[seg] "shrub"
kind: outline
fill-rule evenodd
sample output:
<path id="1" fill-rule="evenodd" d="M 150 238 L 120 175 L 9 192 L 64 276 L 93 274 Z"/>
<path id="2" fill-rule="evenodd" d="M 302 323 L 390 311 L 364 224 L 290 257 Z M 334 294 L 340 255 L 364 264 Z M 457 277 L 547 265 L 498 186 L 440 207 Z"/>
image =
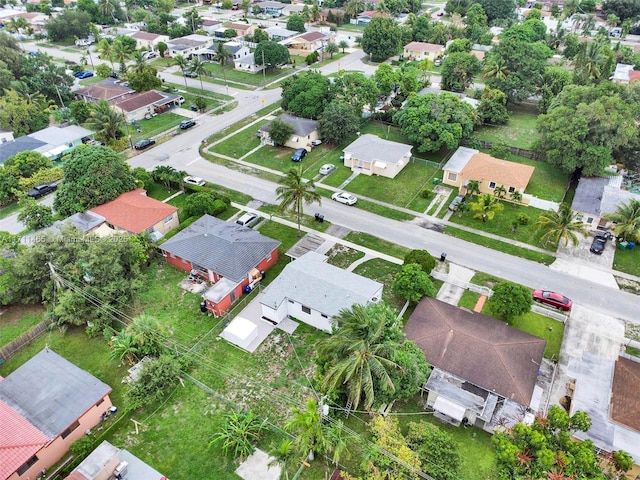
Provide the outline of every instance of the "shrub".
<path id="1" fill-rule="evenodd" d="M 522 213 L 520 213 L 518 217 L 518 222 L 519 224 L 524 226 L 529 224 L 530 220 L 528 216 L 526 214 Z"/>
<path id="2" fill-rule="evenodd" d="M 431 197 L 433 192 L 432 191 L 428 189 L 423 189 L 421 193 L 421 197 L 425 199 L 429 199 Z"/>
<path id="3" fill-rule="evenodd" d="M 20 186 L 23 190 L 27 191 L 40 184 L 45 183 L 55 182 L 63 178 L 63 172 L 61 167 L 54 167 L 37 171 L 32 177 L 28 178 L 21 178 L 19 181 Z"/>
<path id="4" fill-rule="evenodd" d="M 405 255 L 404 260 L 404 265 L 411 264 L 418 264 L 422 269 L 425 273 L 430 274 L 436 264 L 436 260 L 428 251 L 424 250 L 412 250 Z"/>

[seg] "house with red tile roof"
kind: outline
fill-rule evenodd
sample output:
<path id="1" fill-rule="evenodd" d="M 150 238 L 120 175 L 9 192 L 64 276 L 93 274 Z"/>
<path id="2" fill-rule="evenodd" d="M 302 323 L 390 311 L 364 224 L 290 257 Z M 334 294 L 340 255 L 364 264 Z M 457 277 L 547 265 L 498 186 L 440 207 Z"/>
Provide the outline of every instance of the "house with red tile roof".
<path id="1" fill-rule="evenodd" d="M 24 480 L 38 478 L 42 471 L 50 468 L 64 456 L 73 442 L 84 436 L 86 431 L 98 425 L 107 411 L 111 409 L 110 387 L 49 349 L 45 348 L 5 378 L 0 380 L 0 480 Z"/>
<path id="2" fill-rule="evenodd" d="M 106 225 L 112 230 L 134 234 L 139 234 L 145 232 L 160 237 L 180 225 L 176 207 L 147 196 L 145 190 L 139 188 L 122 194 L 112 201 L 93 208 L 89 211 L 105 218 Z"/>
<path id="3" fill-rule="evenodd" d="M 413 61 L 419 61 L 426 59 L 434 60 L 443 55 L 445 51 L 445 47 L 442 45 L 423 42 L 413 41 L 404 46 L 403 53 L 404 58 Z"/>

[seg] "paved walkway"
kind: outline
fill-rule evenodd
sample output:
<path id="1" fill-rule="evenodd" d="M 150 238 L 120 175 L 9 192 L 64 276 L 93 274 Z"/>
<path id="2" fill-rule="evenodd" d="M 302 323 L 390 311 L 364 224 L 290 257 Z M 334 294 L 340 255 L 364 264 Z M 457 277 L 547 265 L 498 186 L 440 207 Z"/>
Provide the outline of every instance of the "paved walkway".
<path id="1" fill-rule="evenodd" d="M 364 257 L 361 258 L 353 262 L 346 270 L 351 272 L 360 265 L 374 258 L 372 255 L 365 254 Z"/>
<path id="2" fill-rule="evenodd" d="M 457 306 L 465 290 L 465 289 L 450 282 L 445 282 L 437 293 L 436 297 L 437 299 L 455 306 Z M 448 275 L 450 279 L 455 279 L 457 283 L 462 284 L 469 283 L 475 273 L 473 270 L 450 263 L 448 263 L 449 269 Z"/>

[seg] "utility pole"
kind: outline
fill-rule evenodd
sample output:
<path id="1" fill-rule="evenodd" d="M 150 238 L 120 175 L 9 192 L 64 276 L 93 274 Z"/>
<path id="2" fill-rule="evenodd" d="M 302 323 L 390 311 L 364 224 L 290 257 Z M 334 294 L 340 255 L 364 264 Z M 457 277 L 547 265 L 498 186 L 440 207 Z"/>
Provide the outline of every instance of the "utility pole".
<path id="1" fill-rule="evenodd" d="M 261 53 L 262 53 L 263 74 L 263 87 L 267 86 L 266 85 L 266 67 L 264 53 L 264 48 Z"/>

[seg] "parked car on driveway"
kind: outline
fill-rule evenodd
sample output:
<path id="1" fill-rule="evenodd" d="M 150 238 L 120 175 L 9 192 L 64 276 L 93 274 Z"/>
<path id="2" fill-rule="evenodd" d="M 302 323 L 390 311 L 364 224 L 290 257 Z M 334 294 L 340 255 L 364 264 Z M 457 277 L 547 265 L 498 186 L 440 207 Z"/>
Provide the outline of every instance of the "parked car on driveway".
<path id="1" fill-rule="evenodd" d="M 57 190 L 57 183 L 47 183 L 45 184 L 37 185 L 32 189 L 28 191 L 27 195 L 31 198 L 37 199 L 41 197 Z"/>
<path id="2" fill-rule="evenodd" d="M 533 299 L 536 303 L 540 303 L 546 305 L 565 311 L 570 311 L 572 307 L 572 301 L 568 298 L 558 293 L 544 290 L 535 290 L 533 293 Z"/>
<path id="3" fill-rule="evenodd" d="M 336 168 L 336 166 L 332 164 L 325 164 L 319 169 L 319 173 L 323 175 L 327 175 L 334 171 Z"/>
<path id="4" fill-rule="evenodd" d="M 465 196 L 461 195 L 457 195 L 451 202 L 448 207 L 449 210 L 454 212 L 459 209 L 459 205 L 465 201 Z"/>
<path id="5" fill-rule="evenodd" d="M 306 155 L 308 151 L 304 148 L 298 148 L 294 153 L 291 158 L 293 162 L 298 162 L 302 160 Z"/>
<path id="6" fill-rule="evenodd" d="M 249 212 L 243 215 L 238 219 L 236 220 L 236 224 L 244 226 L 251 228 L 260 222 L 261 218 L 258 214 Z"/>
<path id="7" fill-rule="evenodd" d="M 82 72 L 77 72 L 75 75 L 75 77 L 81 80 L 82 79 L 84 79 L 89 78 L 94 76 L 94 73 L 89 71 L 80 71 Z"/>
<path id="8" fill-rule="evenodd" d="M 602 254 L 605 248 L 606 242 L 614 237 L 609 233 L 599 233 L 595 235 L 595 236 L 590 247 L 590 252 L 598 255 Z"/>
<path id="9" fill-rule="evenodd" d="M 180 123 L 179 128 L 183 130 L 187 129 L 196 125 L 196 122 L 193 120 L 185 120 Z"/>
<path id="10" fill-rule="evenodd" d="M 183 179 L 184 183 L 194 185 L 200 186 L 204 186 L 206 182 L 202 178 L 194 176 L 188 176 Z"/>
<path id="11" fill-rule="evenodd" d="M 137 150 L 143 150 L 155 144 L 155 140 L 151 139 L 144 139 L 137 142 L 133 147 Z"/>
<path id="12" fill-rule="evenodd" d="M 331 199 L 340 203 L 342 203 L 346 205 L 353 205 L 357 202 L 357 198 L 353 195 L 345 192 L 335 192 L 331 197 Z"/>

